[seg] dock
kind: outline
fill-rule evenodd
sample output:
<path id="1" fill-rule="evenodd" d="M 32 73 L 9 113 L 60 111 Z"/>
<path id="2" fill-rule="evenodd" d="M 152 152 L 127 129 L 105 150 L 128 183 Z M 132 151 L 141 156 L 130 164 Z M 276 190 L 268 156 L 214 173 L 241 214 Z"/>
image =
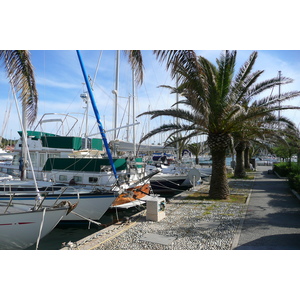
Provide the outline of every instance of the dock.
<path id="1" fill-rule="evenodd" d="M 61 250 L 169 250 L 228 250 L 232 248 L 233 241 L 239 225 L 245 214 L 246 208 L 246 203 L 234 203 L 223 201 L 201 201 L 187 198 L 197 190 L 207 194 L 209 187 L 209 183 L 204 183 L 174 197 L 166 204 L 165 217 L 158 222 L 146 220 L 146 210 L 136 214 L 123 222 L 116 223 L 85 238 L 71 243 Z M 231 186 L 232 193 L 243 193 L 249 195 L 253 180 L 235 180 Z"/>
<path id="2" fill-rule="evenodd" d="M 258 166 L 257 171 L 253 173 L 256 177 L 252 180 L 229 179 L 231 193 L 248 195 L 246 202 L 237 203 L 228 201 L 207 201 L 187 198 L 196 191 L 190 190 L 182 193 L 173 198 L 166 204 L 165 218 L 157 222 L 147 220 L 145 211 L 140 212 L 124 222 L 114 224 L 62 249 L 85 250 L 275 250 L 300 250 L 300 201 L 289 188 L 287 180 L 278 177 L 270 171 L 268 166 Z M 208 191 L 209 187 L 208 182 L 194 188 L 204 193 Z"/>

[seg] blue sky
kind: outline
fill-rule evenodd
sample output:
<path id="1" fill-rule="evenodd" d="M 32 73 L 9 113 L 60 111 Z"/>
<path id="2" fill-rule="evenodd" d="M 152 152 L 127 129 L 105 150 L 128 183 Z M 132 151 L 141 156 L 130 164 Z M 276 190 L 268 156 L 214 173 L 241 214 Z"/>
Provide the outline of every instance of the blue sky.
<path id="1" fill-rule="evenodd" d="M 83 103 L 79 95 L 83 92 L 83 78 L 75 50 L 31 50 L 31 56 L 34 67 L 39 97 L 38 121 L 44 113 L 73 113 L 79 120 L 77 124 L 82 124 L 82 116 L 78 113 L 83 113 Z M 101 54 L 100 66 L 96 76 L 94 88 L 94 94 L 105 130 L 113 129 L 114 96 L 111 91 L 115 89 L 115 64 L 116 50 L 84 50 L 80 51 L 88 73 L 93 79 L 98 61 Z M 170 107 L 175 101 L 175 95 L 171 95 L 167 89 L 157 87 L 164 84 L 174 85 L 164 66 L 157 62 L 151 51 L 143 50 L 144 66 L 144 82 L 142 86 L 136 88 L 136 115 L 149 109 L 164 109 Z M 283 76 L 294 78 L 294 83 L 282 87 L 282 92 L 300 89 L 300 51 L 276 50 L 259 50 L 255 69 L 265 70 L 261 80 L 277 76 L 280 69 Z M 121 50 L 120 61 L 119 90 L 118 123 L 123 119 L 122 125 L 127 122 L 127 116 L 124 112 L 127 104 L 128 98 L 132 93 L 131 69 L 123 52 Z M 0 99 L 2 106 L 0 113 L 0 127 L 3 131 L 3 120 L 12 98 L 8 81 L 1 69 L 0 78 Z M 15 104 L 13 103 L 11 108 L 10 117 L 3 135 L 7 138 L 17 138 L 17 132 L 20 128 L 17 118 Z M 137 128 L 137 139 L 150 129 L 159 125 L 165 120 L 159 119 L 150 121 L 147 117 L 137 118 L 140 124 Z M 222 50 L 197 50 L 197 54 L 202 55 L 213 62 L 220 54 Z M 247 60 L 253 50 L 238 50 L 236 69 Z M 283 112 L 298 125 L 300 111 Z M 89 132 L 94 125 L 93 112 L 90 108 Z M 158 136 L 153 138 L 148 142 L 157 143 L 164 140 L 165 136 Z M 300 106 L 300 98 L 285 103 Z M 126 139 L 126 131 L 122 130 L 117 138 Z M 111 133 L 107 133 L 109 139 L 113 138 Z M 80 133 L 77 128 L 73 134 Z M 55 128 L 45 127 L 43 128 L 49 130 Z M 132 115 L 130 115 L 130 123 L 132 123 Z M 97 132 L 95 126 L 93 132 Z"/>

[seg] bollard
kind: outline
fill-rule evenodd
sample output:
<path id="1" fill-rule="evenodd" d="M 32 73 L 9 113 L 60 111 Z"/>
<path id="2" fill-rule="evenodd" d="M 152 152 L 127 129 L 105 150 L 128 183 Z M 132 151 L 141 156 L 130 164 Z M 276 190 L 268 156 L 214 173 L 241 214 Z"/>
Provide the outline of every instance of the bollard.
<path id="1" fill-rule="evenodd" d="M 153 199 L 149 200 L 147 200 L 146 209 L 147 209 L 146 216 L 146 220 L 148 220 L 158 222 L 164 218 L 165 216 L 165 212 L 166 202 L 165 198 L 157 197 L 153 197 Z"/>

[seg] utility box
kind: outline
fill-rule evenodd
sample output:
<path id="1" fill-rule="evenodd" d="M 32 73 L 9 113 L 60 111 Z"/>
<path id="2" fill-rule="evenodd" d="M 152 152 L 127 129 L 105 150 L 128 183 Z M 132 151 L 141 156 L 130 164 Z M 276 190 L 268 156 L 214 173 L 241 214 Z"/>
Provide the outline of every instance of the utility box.
<path id="1" fill-rule="evenodd" d="M 165 198 L 157 197 L 153 197 L 153 199 L 149 200 L 147 200 L 146 209 L 147 209 L 146 216 L 146 220 L 148 220 L 158 222 L 164 218 L 165 216 L 166 201 Z"/>
<path id="2" fill-rule="evenodd" d="M 256 162 L 255 158 L 251 158 L 250 160 L 250 164 L 251 163 L 253 168 L 256 169 Z"/>

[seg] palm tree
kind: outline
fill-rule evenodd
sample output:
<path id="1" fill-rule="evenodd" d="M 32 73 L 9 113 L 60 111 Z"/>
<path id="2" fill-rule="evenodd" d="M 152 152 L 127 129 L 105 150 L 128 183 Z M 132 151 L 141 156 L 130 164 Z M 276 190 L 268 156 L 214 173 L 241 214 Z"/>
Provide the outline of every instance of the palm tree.
<path id="1" fill-rule="evenodd" d="M 179 63 L 176 66 L 176 70 L 179 76 L 180 84 L 178 88 L 168 87 L 173 92 L 181 93 L 184 98 L 177 103 L 185 105 L 188 109 L 174 108 L 146 112 L 140 115 L 150 114 L 152 119 L 161 116 L 168 116 L 177 117 L 184 121 L 182 124 L 175 123 L 161 126 L 153 130 L 143 137 L 141 142 L 158 133 L 172 131 L 172 134 L 182 132 L 186 138 L 203 134 L 207 134 L 207 140 L 212 156 L 212 172 L 209 196 L 216 199 L 225 199 L 229 197 L 229 188 L 227 179 L 225 157 L 226 159 L 226 151 L 232 141 L 232 134 L 239 131 L 241 127 L 246 121 L 261 117 L 271 112 L 279 109 L 278 98 L 269 99 L 269 105 L 263 110 L 257 110 L 256 113 L 246 114 L 243 105 L 243 101 L 250 99 L 264 91 L 273 87 L 276 85 L 291 82 L 289 78 L 275 78 L 256 84 L 257 79 L 264 71 L 258 71 L 251 73 L 257 56 L 257 52 L 253 52 L 235 75 L 236 51 L 226 51 L 221 54 L 216 66 L 203 57 L 196 59 L 191 58 L 185 61 L 184 66 Z M 300 95 L 300 91 L 296 91 L 281 95 L 280 102 Z M 290 109 L 296 107 L 284 107 Z"/>
<path id="2" fill-rule="evenodd" d="M 270 152 L 275 153 L 277 157 L 281 158 L 286 159 L 290 162 L 293 155 L 297 155 L 297 160 L 298 166 L 300 161 L 299 157 L 300 151 L 299 152 L 300 146 L 300 139 L 299 130 L 296 125 L 292 122 L 287 126 L 285 126 L 281 123 L 280 122 L 280 127 L 284 126 L 284 128 L 280 128 L 281 130 L 281 137 L 277 142 L 272 144 L 272 148 Z"/>
<path id="3" fill-rule="evenodd" d="M 6 70 L 7 76 L 11 85 L 16 91 L 21 102 L 26 111 L 27 119 L 29 125 L 32 125 L 36 118 L 37 114 L 38 93 L 37 93 L 34 74 L 33 67 L 31 63 L 29 51 L 25 50 L 0 50 L 0 59 L 4 64 Z"/>
<path id="4" fill-rule="evenodd" d="M 202 144 L 198 142 L 199 143 L 193 143 L 188 145 L 188 149 L 195 157 L 195 162 L 198 166 L 199 162 L 199 156 L 203 147 L 203 144 Z"/>
<path id="5" fill-rule="evenodd" d="M 236 153 L 236 163 L 234 173 L 234 177 L 242 178 L 246 176 L 246 169 L 250 167 L 249 162 L 249 153 L 246 157 L 245 152 L 247 148 L 249 149 L 251 143 L 259 142 L 260 145 L 265 144 L 269 144 L 275 141 L 280 143 L 286 135 L 287 136 L 289 130 L 291 130 L 295 127 L 294 123 L 287 118 L 283 117 L 277 118 L 271 112 L 270 115 L 264 117 L 258 118 L 254 121 L 250 120 L 241 125 L 240 131 L 233 133 L 234 142 L 234 146 Z M 250 113 L 254 106 L 250 106 L 247 113 Z M 279 121 L 281 124 L 280 128 L 278 128 Z"/>
<path id="6" fill-rule="evenodd" d="M 188 145 L 189 140 L 187 139 L 186 139 L 180 135 L 178 137 L 174 136 L 169 136 L 165 143 L 165 146 L 175 147 L 173 148 L 177 149 L 177 156 L 179 161 L 183 160 L 182 159 L 182 155 L 183 151 Z"/>

